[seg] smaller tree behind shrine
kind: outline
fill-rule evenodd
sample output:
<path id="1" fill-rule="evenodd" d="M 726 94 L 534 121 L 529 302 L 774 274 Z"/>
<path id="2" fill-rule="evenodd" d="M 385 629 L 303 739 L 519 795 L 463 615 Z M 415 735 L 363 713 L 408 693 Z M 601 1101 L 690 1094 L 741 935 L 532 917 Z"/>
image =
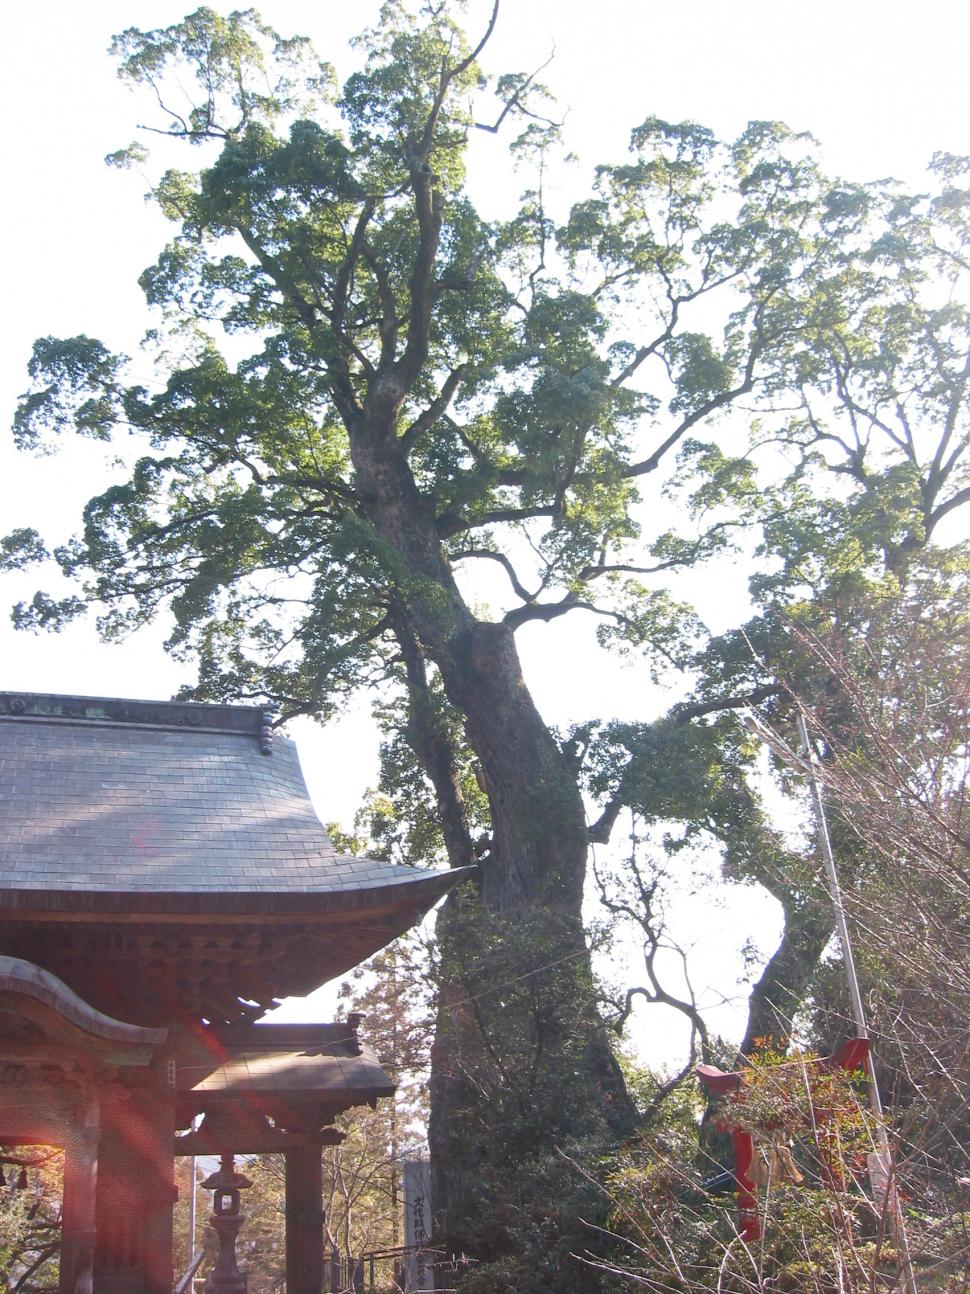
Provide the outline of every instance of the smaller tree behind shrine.
<path id="1" fill-rule="evenodd" d="M 427 1159 L 428 1085 L 434 1029 L 436 956 L 428 931 L 418 931 L 404 936 L 357 968 L 341 986 L 339 1012 L 360 1017 L 359 1034 L 397 1085 L 395 1098 L 380 1103 L 374 1111 L 359 1113 L 343 1145 L 324 1150 L 325 1177 L 331 1200 L 333 1240 L 350 1254 L 397 1249 L 405 1244 L 403 1183 L 404 1163 L 407 1158 Z M 408 811 L 385 794 L 371 792 L 356 815 L 352 834 L 331 823 L 328 830 L 339 848 L 391 861 L 428 863 L 443 853 L 439 824 L 428 814 L 423 785 L 407 802 Z M 407 781 L 414 768 L 413 754 L 398 760 L 392 739 L 382 749 L 383 780 Z M 401 1260 L 392 1258 L 382 1263 L 386 1276 L 392 1277 Z"/>
<path id="2" fill-rule="evenodd" d="M 349 1203 L 352 1188 L 370 1201 L 366 1210 L 341 1207 L 345 1221 L 342 1245 L 355 1254 L 362 1244 L 369 1249 L 394 1248 L 404 1244 L 402 1182 L 404 1161 L 409 1158 L 427 1159 L 428 1082 L 434 1018 L 431 978 L 433 971 L 429 949 L 417 935 L 403 937 L 360 968 L 342 988 L 341 1010 L 361 1015 L 360 1036 L 375 1051 L 384 1069 L 398 1085 L 395 1097 L 379 1104 L 376 1110 L 361 1114 L 343 1146 L 327 1149 L 335 1204 L 341 1195 Z"/>
<path id="3" fill-rule="evenodd" d="M 63 1156 L 59 1149 L 31 1145 L 24 1147 L 4 1147 L 0 1160 L 3 1182 L 0 1186 L 0 1286 L 6 1294 L 46 1294 L 57 1289 L 59 1267 L 61 1183 Z"/>
<path id="4" fill-rule="evenodd" d="M 426 1159 L 427 1085 L 432 1014 L 424 949 L 414 937 L 404 937 L 365 964 L 341 988 L 340 1016 L 362 1015 L 359 1031 L 363 1042 L 374 1049 L 384 1069 L 399 1084 L 396 1096 L 379 1101 L 375 1108 L 357 1107 L 337 1117 L 336 1126 L 344 1138 L 340 1145 L 322 1147 L 325 1248 L 345 1262 L 376 1253 L 375 1279 L 391 1288 L 402 1257 L 390 1252 L 404 1245 L 403 1161 L 410 1155 Z M 285 1166 L 281 1155 L 263 1155 L 245 1160 L 244 1171 L 253 1182 L 244 1199 L 247 1220 L 238 1245 L 240 1266 L 248 1272 L 250 1294 L 272 1294 L 285 1276 L 286 1264 L 283 1239 L 285 1215 Z M 331 829 L 339 845 L 347 840 L 339 830 Z M 200 1194 L 200 1212 L 206 1208 L 204 1193 Z"/>

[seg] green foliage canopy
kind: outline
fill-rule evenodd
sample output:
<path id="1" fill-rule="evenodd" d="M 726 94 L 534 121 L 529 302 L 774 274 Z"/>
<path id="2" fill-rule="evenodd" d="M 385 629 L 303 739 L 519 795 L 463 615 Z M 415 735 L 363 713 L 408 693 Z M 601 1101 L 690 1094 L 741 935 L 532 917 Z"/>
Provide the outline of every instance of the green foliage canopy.
<path id="1" fill-rule="evenodd" d="M 68 428 L 103 439 L 127 424 L 147 447 L 128 480 L 88 504 L 83 534 L 56 557 L 104 607 L 103 630 L 121 634 L 168 606 L 176 617 L 171 646 L 200 658 L 199 697 L 267 693 L 287 709 L 320 713 L 382 668 L 390 599 L 435 601 L 437 595 L 375 532 L 363 511 L 349 441 L 367 408 L 390 398 L 402 454 L 450 565 L 497 560 L 509 572 L 512 626 L 592 607 L 604 618 L 604 639 L 683 666 L 700 627 L 656 580 L 726 549 L 742 525 L 761 524 L 767 565 L 755 583 L 758 597 L 790 599 L 841 571 L 863 573 L 877 559 L 896 566 L 969 497 L 964 457 L 967 311 L 959 296 L 966 225 L 965 168 L 956 158 L 937 158 L 934 195 L 907 195 L 893 185 L 851 185 L 823 175 L 806 140 L 773 123 L 755 123 L 732 145 L 696 125 L 648 119 L 631 134 L 631 161 L 598 169 L 594 196 L 577 203 L 559 228 L 533 191 L 509 220 L 487 220 L 474 209 L 463 166 L 483 75 L 443 10 L 415 26 L 402 3 L 391 3 L 363 44 L 366 61 L 339 93 L 304 41 L 284 41 L 248 11 L 221 18 L 208 8 L 161 32 L 126 32 L 114 42 L 124 78 L 158 88 L 177 67 L 196 72 L 200 98 L 186 114 L 170 113 L 167 133 L 203 148 L 200 172 L 165 171 L 153 193 L 176 235 L 141 281 L 172 348 L 169 376 L 156 390 L 125 382 L 125 361 L 89 338 L 39 340 L 14 431 L 21 445 L 37 448 Z M 722 413 L 740 402 L 762 453 L 780 448 L 791 470 L 766 484 L 756 449 L 717 434 Z M 653 525 L 643 490 L 663 465 L 691 521 L 681 532 Z M 551 146 L 531 115 L 539 89 L 518 79 L 503 92 L 539 151 Z M 58 624 L 82 611 L 82 599 L 40 600 L 17 611 L 23 625 Z M 9 566 L 39 554 L 38 537 L 22 532 L 5 541 Z"/>

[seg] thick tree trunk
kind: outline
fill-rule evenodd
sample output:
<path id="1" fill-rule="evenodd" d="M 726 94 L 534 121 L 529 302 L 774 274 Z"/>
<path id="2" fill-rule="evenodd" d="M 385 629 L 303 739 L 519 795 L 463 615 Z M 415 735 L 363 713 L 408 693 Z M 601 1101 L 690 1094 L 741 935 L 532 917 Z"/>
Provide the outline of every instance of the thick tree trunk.
<path id="1" fill-rule="evenodd" d="M 495 1222 L 499 1185 L 508 1202 L 518 1191 L 525 1209 L 533 1185 L 541 1193 L 540 1161 L 562 1163 L 555 1151 L 574 1137 L 629 1130 L 637 1118 L 597 1012 L 582 910 L 588 841 L 582 799 L 572 771 L 527 690 L 510 627 L 476 620 L 460 594 L 435 529 L 431 507 L 416 488 L 390 414 L 363 419 L 350 435 L 358 495 L 401 590 L 406 626 L 399 635 L 409 673 L 413 746 L 436 787 L 452 863 L 467 863 L 471 846 L 455 783 L 454 766 L 433 727 L 422 722 L 420 654 L 437 665 L 449 703 L 463 716 L 466 736 L 482 767 L 491 813 L 491 847 L 481 866 L 479 893 L 466 890 L 450 901 L 439 922 L 442 970 L 437 1036 L 433 1053 L 431 1139 L 434 1199 L 439 1237 L 452 1251 L 495 1255 L 508 1243 L 508 1231 Z"/>

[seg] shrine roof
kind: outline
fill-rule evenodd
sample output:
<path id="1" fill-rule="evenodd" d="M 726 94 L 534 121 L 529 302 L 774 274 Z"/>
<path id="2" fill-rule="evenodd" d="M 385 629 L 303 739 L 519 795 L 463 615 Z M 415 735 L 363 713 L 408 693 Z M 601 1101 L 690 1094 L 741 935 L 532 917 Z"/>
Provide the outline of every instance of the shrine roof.
<path id="1" fill-rule="evenodd" d="M 356 1095 L 365 1101 L 393 1095 L 396 1086 L 383 1069 L 372 1051 L 365 1046 L 357 1056 L 342 1056 L 323 1052 L 299 1053 L 290 1051 L 241 1053 L 191 1088 L 193 1094 L 231 1098 L 247 1093 L 285 1097 L 308 1096 L 344 1102 L 349 1095 Z"/>
<path id="2" fill-rule="evenodd" d="M 190 1085 L 192 1094 L 231 1097 L 247 1092 L 293 1096 L 336 1097 L 351 1093 L 370 1099 L 394 1094 L 395 1085 L 379 1063 L 373 1051 L 357 1037 L 356 1022 L 293 1025 L 259 1022 L 220 1031 L 220 1040 L 227 1050 L 219 1067 L 201 1066 L 197 1079 L 190 1066 L 180 1066 L 180 1083 Z"/>
<path id="3" fill-rule="evenodd" d="M 311 805 L 294 742 L 273 734 L 267 712 L 253 708 L 0 692 L 0 900 L 8 906 L 157 910 L 290 911 L 293 907 L 337 910 L 377 905 L 389 898 L 425 910 L 454 884 L 456 873 L 425 871 L 337 853 Z"/>
<path id="4" fill-rule="evenodd" d="M 179 1123 L 186 1126 L 198 1113 L 206 1112 L 206 1121 L 181 1145 L 199 1146 L 191 1152 L 212 1153 L 227 1132 L 219 1111 L 235 1110 L 228 1134 L 230 1144 L 237 1137 L 239 1149 L 272 1149 L 275 1134 L 260 1123 L 259 1115 L 268 1113 L 281 1124 L 305 1122 L 308 1117 L 332 1121 L 333 1114 L 392 1095 L 397 1087 L 370 1047 L 360 1041 L 357 1033 L 358 1015 L 330 1024 L 282 1024 L 271 1021 L 249 1022 L 222 1028 L 206 1039 L 204 1049 L 193 1059 L 182 1059 L 178 1065 Z"/>

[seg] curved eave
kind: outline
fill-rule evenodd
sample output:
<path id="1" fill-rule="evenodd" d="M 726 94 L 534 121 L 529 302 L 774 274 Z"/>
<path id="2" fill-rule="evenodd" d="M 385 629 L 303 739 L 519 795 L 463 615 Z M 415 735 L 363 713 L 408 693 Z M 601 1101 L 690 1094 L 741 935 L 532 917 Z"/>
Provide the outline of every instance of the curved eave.
<path id="1" fill-rule="evenodd" d="M 167 1039 L 168 1029 L 146 1028 L 118 1020 L 94 1008 L 54 974 L 31 962 L 0 954 L 0 1009 L 34 1021 L 50 1036 L 69 1048 L 102 1060 L 109 1059 L 118 1064 L 147 1064 L 155 1052 Z"/>
<path id="2" fill-rule="evenodd" d="M 402 876 L 389 883 L 368 883 L 352 888 L 276 891 L 271 888 L 242 891 L 197 890 L 157 891 L 0 888 L 0 911 L 27 919 L 29 913 L 49 918 L 82 914 L 96 918 L 122 916 L 129 920 L 191 919 L 195 917 L 256 918 L 304 919 L 317 915 L 413 911 L 415 922 L 460 882 L 476 872 L 474 866 L 443 871 L 414 871 L 401 867 Z"/>

